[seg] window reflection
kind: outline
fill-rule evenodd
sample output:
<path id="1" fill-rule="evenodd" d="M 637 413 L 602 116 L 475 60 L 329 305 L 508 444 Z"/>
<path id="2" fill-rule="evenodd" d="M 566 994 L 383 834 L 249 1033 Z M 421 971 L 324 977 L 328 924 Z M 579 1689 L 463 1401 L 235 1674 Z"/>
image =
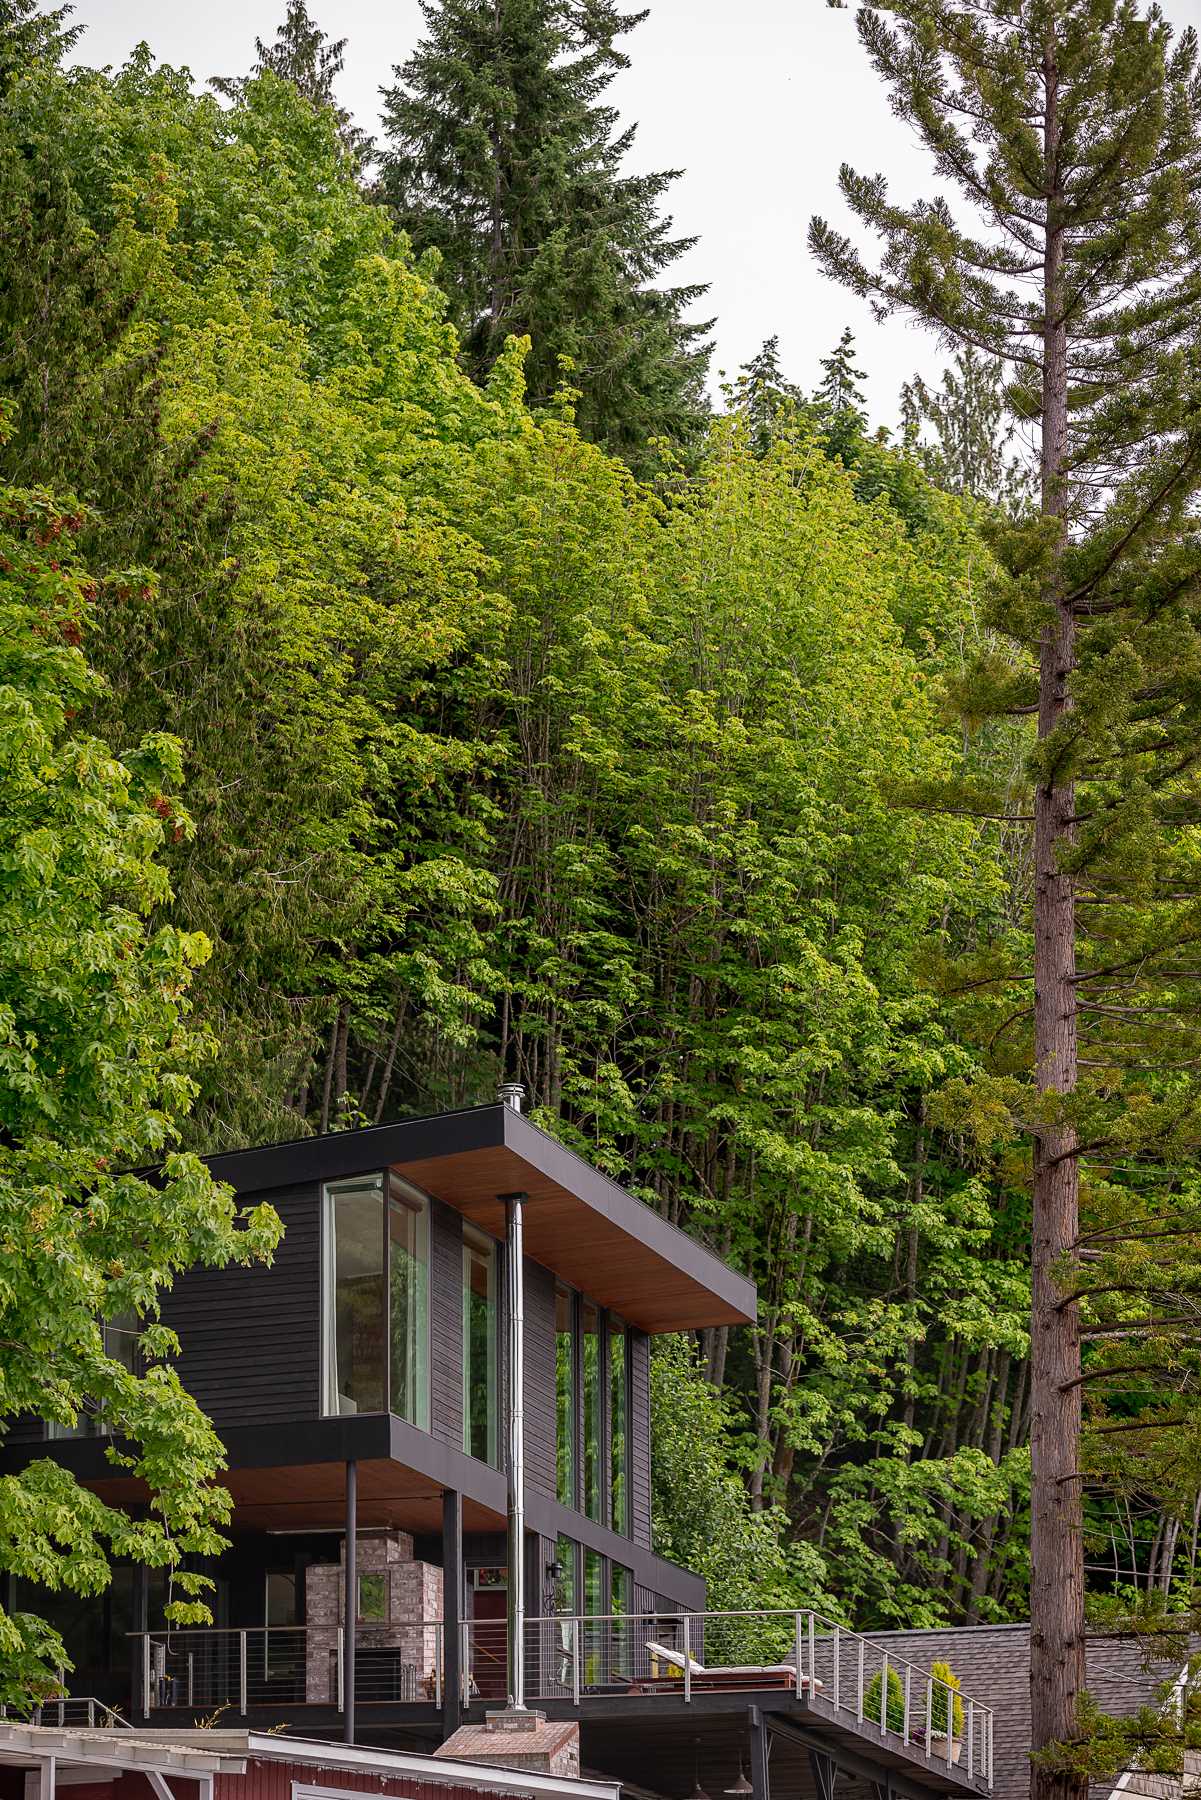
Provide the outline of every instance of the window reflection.
<path id="1" fill-rule="evenodd" d="M 574 1509 L 578 1505 L 576 1489 L 576 1399 L 577 1371 L 574 1326 L 574 1295 L 561 1284 L 556 1287 L 556 1493 L 561 1503 Z"/>
<path id="2" fill-rule="evenodd" d="M 601 1388 L 599 1320 L 596 1306 L 585 1300 L 581 1306 L 581 1334 L 583 1365 L 583 1423 L 585 1510 L 588 1518 L 602 1522 L 601 1462 Z"/>
<path id="3" fill-rule="evenodd" d="M 324 1411 L 339 1414 L 391 1411 L 426 1430 L 429 1422 L 428 1203 L 420 1192 L 392 1176 L 385 1201 L 385 1177 L 378 1174 L 325 1187 Z"/>
<path id="4" fill-rule="evenodd" d="M 464 1448 L 468 1454 L 495 1465 L 497 1461 L 497 1246 L 494 1240 L 465 1225 L 463 1248 L 463 1365 L 464 1387 Z"/>

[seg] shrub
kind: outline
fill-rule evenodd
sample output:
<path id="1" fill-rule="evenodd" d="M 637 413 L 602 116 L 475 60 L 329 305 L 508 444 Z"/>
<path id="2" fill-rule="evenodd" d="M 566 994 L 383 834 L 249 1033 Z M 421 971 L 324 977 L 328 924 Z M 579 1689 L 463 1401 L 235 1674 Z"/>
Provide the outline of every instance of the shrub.
<path id="1" fill-rule="evenodd" d="M 932 1664 L 930 1672 L 934 1680 L 931 1715 L 933 1736 L 947 1736 L 948 1690 L 951 1690 L 952 1708 L 952 1724 L 951 1737 L 957 1739 L 962 1736 L 964 1723 L 963 1705 L 959 1695 L 959 1680 L 947 1662 L 937 1661 Z"/>
<path id="2" fill-rule="evenodd" d="M 887 1716 L 886 1720 L 887 1728 L 900 1734 L 904 1729 L 904 1693 L 901 1681 L 896 1671 L 890 1667 L 888 1673 Z M 864 1699 L 864 1719 L 871 1724 L 878 1724 L 881 1717 L 882 1675 L 878 1671 L 869 1684 Z"/>

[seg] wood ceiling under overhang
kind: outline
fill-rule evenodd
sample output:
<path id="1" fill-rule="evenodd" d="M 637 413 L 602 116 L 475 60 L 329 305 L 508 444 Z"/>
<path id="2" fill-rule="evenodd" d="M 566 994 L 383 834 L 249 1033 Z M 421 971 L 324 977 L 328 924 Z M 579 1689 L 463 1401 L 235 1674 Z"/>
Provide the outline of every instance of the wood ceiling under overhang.
<path id="1" fill-rule="evenodd" d="M 505 1195 L 523 1192 L 525 1249 L 530 1257 L 637 1328 L 654 1333 L 743 1323 L 755 1318 L 755 1286 L 601 1172 L 508 1106 L 498 1104 L 214 1157 L 209 1166 L 243 1196 L 313 1180 L 328 1181 L 388 1166 L 497 1237 L 505 1234 Z"/>

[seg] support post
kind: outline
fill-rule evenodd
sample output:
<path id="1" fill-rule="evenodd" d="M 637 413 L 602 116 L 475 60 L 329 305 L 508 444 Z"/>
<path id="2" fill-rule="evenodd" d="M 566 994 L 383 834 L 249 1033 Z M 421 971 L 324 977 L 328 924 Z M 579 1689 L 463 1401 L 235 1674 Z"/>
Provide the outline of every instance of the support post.
<path id="1" fill-rule="evenodd" d="M 442 1690 L 442 1726 L 444 1737 L 449 1737 L 460 1727 L 462 1710 L 463 1676 L 461 1653 L 461 1626 L 463 1579 L 462 1498 L 458 1490 L 446 1489 L 443 1494 L 442 1553 L 443 1557 Z"/>
<path id="2" fill-rule="evenodd" d="M 810 1764 L 817 1796 L 817 1800 L 834 1800 L 836 1768 L 832 1759 L 827 1753 L 811 1749 L 809 1753 Z"/>
<path id="3" fill-rule="evenodd" d="M 137 1563 L 133 1572 L 133 1630 L 141 1635 L 133 1641 L 140 1647 L 140 1657 L 134 1657 L 132 1671 L 131 1718 L 136 1722 L 147 1723 L 150 1703 L 150 1668 L 151 1650 L 148 1636 L 149 1620 L 149 1593 L 148 1570 L 144 1564 Z"/>
<path id="4" fill-rule="evenodd" d="M 754 1800 L 770 1800 L 770 1738 L 767 1726 L 758 1707 L 751 1707 L 748 1711 L 748 1722 L 750 1777 Z"/>
<path id="5" fill-rule="evenodd" d="M 508 1501 L 507 1618 L 509 1707 L 516 1712 L 525 1712 L 524 1636 L 525 1632 L 525 1510 L 524 1449 L 524 1333 L 523 1224 L 524 1194 L 505 1195 L 508 1323 L 508 1428 L 507 1487 Z"/>
<path id="6" fill-rule="evenodd" d="M 355 1629 L 357 1617 L 357 1462 L 350 1458 L 345 1465 L 345 1548 L 343 1658 L 343 1705 L 344 1741 L 349 1745 L 355 1743 Z"/>

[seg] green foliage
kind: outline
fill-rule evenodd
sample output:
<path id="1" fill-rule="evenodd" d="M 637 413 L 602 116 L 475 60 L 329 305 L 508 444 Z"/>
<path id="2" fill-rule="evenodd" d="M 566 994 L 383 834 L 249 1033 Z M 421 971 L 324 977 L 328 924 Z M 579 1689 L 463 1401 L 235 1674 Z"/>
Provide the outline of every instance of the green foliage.
<path id="1" fill-rule="evenodd" d="M 483 379 L 512 335 L 530 338 L 525 375 L 532 405 L 546 407 L 567 377 L 579 428 L 636 466 L 649 463 L 653 438 L 688 442 L 703 426 L 708 323 L 690 323 L 686 314 L 705 288 L 664 285 L 664 276 L 694 240 L 672 238 L 659 206 L 677 171 L 634 176 L 624 171 L 635 129 L 617 130 L 617 109 L 600 102 L 612 79 L 629 63 L 619 43 L 644 15 L 625 13 L 611 0 L 582 7 L 554 0 L 421 0 L 427 34 L 384 95 L 387 138 L 379 191 L 419 252 L 434 250 L 471 372 Z"/>
<path id="2" fill-rule="evenodd" d="M 960 1740 L 964 1727 L 964 1714 L 962 1702 L 959 1696 L 960 1682 L 948 1662 L 937 1660 L 931 1664 L 929 1673 L 933 1683 L 931 1702 L 931 1735 L 944 1737 L 948 1735 L 948 1710 L 951 1717 L 950 1737 Z"/>
<path id="3" fill-rule="evenodd" d="M 884 1699 L 884 1682 L 880 1670 L 873 1676 L 865 1692 L 863 1710 L 865 1720 L 873 1725 L 884 1722 L 889 1730 L 899 1734 L 903 1732 L 905 1724 L 904 1691 L 898 1672 L 890 1667 L 887 1672 L 887 1700 Z"/>
<path id="4" fill-rule="evenodd" d="M 223 1447 L 171 1368 L 174 1335 L 156 1326 L 159 1291 L 186 1267 L 271 1256 L 279 1224 L 269 1206 L 238 1218 L 229 1195 L 194 1157 L 174 1149 L 180 1122 L 195 1092 L 194 1069 L 210 1047 L 206 1031 L 188 1017 L 188 986 L 209 951 L 204 937 L 149 918 L 171 899 L 161 847 L 191 834 L 191 822 L 171 791 L 180 778 L 179 746 L 161 735 L 145 739 L 123 763 L 75 722 L 99 688 L 82 648 L 94 629 L 98 581 L 79 561 L 73 542 L 87 521 L 78 501 L 5 486 L 0 492 L 0 1161 L 1 1314 L 0 1415 L 34 1414 L 68 1428 L 97 1412 L 121 1439 L 108 1460 L 149 1487 L 154 1507 L 139 1521 L 81 1489 L 70 1471 L 44 1459 L 0 1480 L 0 1566 L 35 1587 L 92 1595 L 105 1587 L 113 1554 L 171 1570 L 178 1595 L 172 1614 L 182 1621 L 205 1619 L 204 1579 L 181 1567 L 183 1557 L 216 1551 L 230 1500 L 214 1480 L 224 1463 Z M 0 1613 L 0 1697 L 18 1708 L 53 1690 L 64 1654 L 55 1634 L 31 1613 Z M 131 1313 L 139 1324 L 142 1365 L 133 1371 L 107 1349 L 103 1321 Z M 151 1160 L 165 1159 L 161 1180 L 129 1172 Z"/>

